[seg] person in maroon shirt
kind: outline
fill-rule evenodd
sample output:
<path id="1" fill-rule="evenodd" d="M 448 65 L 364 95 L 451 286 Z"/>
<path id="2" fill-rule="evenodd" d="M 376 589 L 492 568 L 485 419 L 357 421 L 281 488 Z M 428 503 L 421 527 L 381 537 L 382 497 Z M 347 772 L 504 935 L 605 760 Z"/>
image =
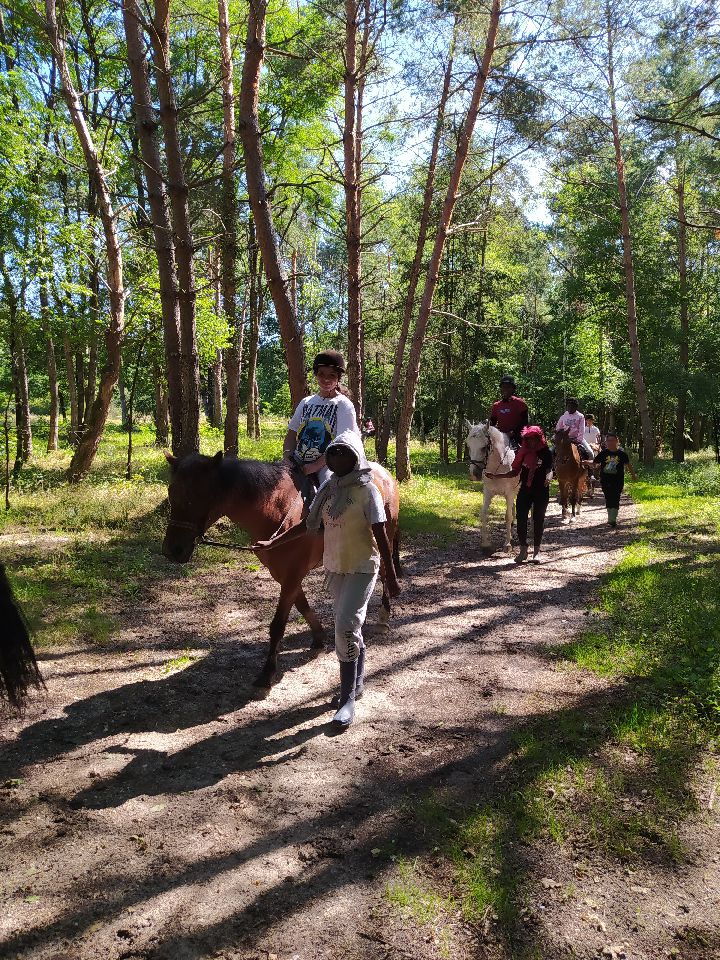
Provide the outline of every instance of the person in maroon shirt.
<path id="1" fill-rule="evenodd" d="M 490 413 L 489 423 L 510 436 L 511 445 L 515 448 L 520 446 L 522 429 L 529 424 L 528 407 L 524 400 L 514 395 L 516 384 L 511 376 L 506 375 L 500 379 L 500 391 L 502 399 L 493 403 Z"/>

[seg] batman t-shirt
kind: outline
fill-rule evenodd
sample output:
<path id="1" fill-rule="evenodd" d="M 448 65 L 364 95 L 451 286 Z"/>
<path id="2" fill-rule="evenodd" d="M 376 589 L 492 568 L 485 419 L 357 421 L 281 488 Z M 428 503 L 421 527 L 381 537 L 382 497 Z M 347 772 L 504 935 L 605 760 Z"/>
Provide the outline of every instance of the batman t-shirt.
<path id="1" fill-rule="evenodd" d="M 624 483 L 624 468 L 629 462 L 629 458 L 626 451 L 619 447 L 614 452 L 607 449 L 601 450 L 594 458 L 595 463 L 600 464 L 601 470 L 601 482 L 617 483 L 621 488 Z"/>
<path id="2" fill-rule="evenodd" d="M 304 398 L 298 406 L 289 422 L 289 428 L 297 433 L 296 452 L 302 462 L 307 463 L 313 462 L 323 455 L 329 443 L 342 433 L 348 430 L 360 435 L 352 402 L 342 394 L 331 398 L 324 398 L 317 394 Z"/>

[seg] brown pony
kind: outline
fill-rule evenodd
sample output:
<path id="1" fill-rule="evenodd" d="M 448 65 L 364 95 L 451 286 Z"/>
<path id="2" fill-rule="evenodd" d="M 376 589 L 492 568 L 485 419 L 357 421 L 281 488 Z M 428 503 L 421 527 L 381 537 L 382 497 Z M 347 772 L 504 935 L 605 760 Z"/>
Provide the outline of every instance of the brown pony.
<path id="1" fill-rule="evenodd" d="M 181 563 L 189 562 L 198 541 L 219 518 L 227 517 L 248 533 L 252 541 L 266 540 L 298 523 L 302 512 L 302 501 L 294 475 L 286 463 L 270 463 L 226 457 L 220 452 L 211 457 L 193 453 L 181 459 L 165 454 L 171 469 L 169 488 L 170 516 L 161 550 L 168 559 Z M 323 553 L 323 535 L 307 533 L 275 549 L 256 548 L 257 556 L 280 585 L 280 598 L 270 626 L 270 648 L 266 662 L 253 684 L 268 689 L 277 679 L 277 655 L 292 606 L 296 607 L 309 625 L 313 637 L 311 649 L 320 650 L 326 648 L 327 636 L 318 616 L 308 602 L 301 585 L 308 572 L 321 564 Z M 387 535 L 393 547 L 393 556 L 399 572 L 399 495 L 397 483 L 382 466 L 372 463 L 373 480 L 383 496 L 387 521 Z M 390 599 L 385 580 L 385 571 L 381 569 L 383 581 L 383 608 L 387 618 L 390 610 Z"/>
<path id="2" fill-rule="evenodd" d="M 40 674 L 31 642 L 30 631 L 25 617 L 14 597 L 4 566 L 0 564 L 0 704 L 6 701 L 18 711 L 22 711 L 30 688 L 43 689 L 44 683 Z"/>
<path id="3" fill-rule="evenodd" d="M 562 520 L 567 520 L 567 507 L 569 498 L 572 508 L 572 515 L 570 520 L 574 520 L 576 513 L 579 517 L 582 499 L 586 491 L 587 481 L 586 469 L 582 465 L 580 453 L 577 447 L 570 439 L 568 430 L 558 430 L 555 435 L 555 471 L 559 484 L 562 509 Z"/>

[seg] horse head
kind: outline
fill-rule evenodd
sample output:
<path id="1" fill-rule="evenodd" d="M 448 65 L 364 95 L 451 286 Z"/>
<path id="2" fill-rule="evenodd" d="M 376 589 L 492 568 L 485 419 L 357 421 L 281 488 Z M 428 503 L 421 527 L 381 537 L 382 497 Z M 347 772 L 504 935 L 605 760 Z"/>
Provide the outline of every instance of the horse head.
<path id="1" fill-rule="evenodd" d="M 212 457 L 196 454 L 190 454 L 181 459 L 166 453 L 171 472 L 168 494 L 170 505 L 170 516 L 162 546 L 162 552 L 166 558 L 179 563 L 186 563 L 191 559 L 197 541 L 217 518 L 216 505 L 221 484 L 220 473 L 223 461 L 223 454 L 222 450 Z"/>
<path id="2" fill-rule="evenodd" d="M 575 446 L 570 438 L 568 429 L 558 429 L 555 433 L 554 441 L 556 450 L 555 455 L 555 461 L 557 465 L 566 465 L 572 463 L 579 466 L 580 460 L 579 455 Z"/>
<path id="3" fill-rule="evenodd" d="M 465 419 L 465 427 L 467 431 L 466 444 L 470 453 L 470 479 L 480 481 L 487 462 L 491 447 L 491 439 L 490 432 L 493 428 L 489 427 L 487 422 L 473 424 Z"/>

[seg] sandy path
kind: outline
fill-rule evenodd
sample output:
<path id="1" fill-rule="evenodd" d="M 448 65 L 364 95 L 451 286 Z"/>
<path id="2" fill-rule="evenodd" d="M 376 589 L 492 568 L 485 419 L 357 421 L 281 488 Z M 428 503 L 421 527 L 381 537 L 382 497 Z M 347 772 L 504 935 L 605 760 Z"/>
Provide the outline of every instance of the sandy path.
<path id="1" fill-rule="evenodd" d="M 309 635 L 300 621 L 293 622 L 282 660 L 284 676 L 265 700 L 255 700 L 250 681 L 261 665 L 275 587 L 263 572 L 235 582 L 227 571 L 207 576 L 206 589 L 184 595 L 182 582 L 128 618 L 125 652 L 57 649 L 42 658 L 49 697 L 3 731 L 0 777 L 3 817 L 0 832 L 0 956 L 74 960 L 130 958 L 290 958 L 474 957 L 503 955 L 492 937 L 456 921 L 451 948 L 397 917 L 382 895 L 396 868 L 389 854 L 401 841 L 409 853 L 428 854 L 423 836 L 406 836 L 407 805 L 439 787 L 466 804 L 478 801 L 502 778 L 511 731 L 528 719 L 594 702 L 607 687 L 595 677 L 559 668 L 546 651 L 576 631 L 603 569 L 614 561 L 628 534 L 608 532 L 598 503 L 574 526 L 560 527 L 557 506 L 551 505 L 545 566 L 518 568 L 502 555 L 481 559 L 477 532 L 469 531 L 447 550 L 426 550 L 416 541 L 405 552 L 405 592 L 395 609 L 390 630 L 369 629 L 368 690 L 358 709 L 358 722 L 342 737 L 329 736 L 329 700 L 338 676 L 334 654 L 312 659 L 307 650 Z M 632 905 L 617 904 L 618 928 L 592 934 L 558 903 L 552 921 L 532 935 L 545 944 L 551 928 L 553 944 L 537 956 L 597 956 L 605 943 L 631 938 Z M 529 881 L 553 870 L 536 850 L 522 867 Z M 662 882 L 703 890 L 702 868 Z M 167 672 L 163 665 L 186 649 L 199 658 L 181 671 Z M 631 957 L 655 959 L 638 933 Z M 308 595 L 318 597 L 322 580 L 315 574 Z M 588 890 L 598 897 L 598 883 L 587 876 Z"/>

